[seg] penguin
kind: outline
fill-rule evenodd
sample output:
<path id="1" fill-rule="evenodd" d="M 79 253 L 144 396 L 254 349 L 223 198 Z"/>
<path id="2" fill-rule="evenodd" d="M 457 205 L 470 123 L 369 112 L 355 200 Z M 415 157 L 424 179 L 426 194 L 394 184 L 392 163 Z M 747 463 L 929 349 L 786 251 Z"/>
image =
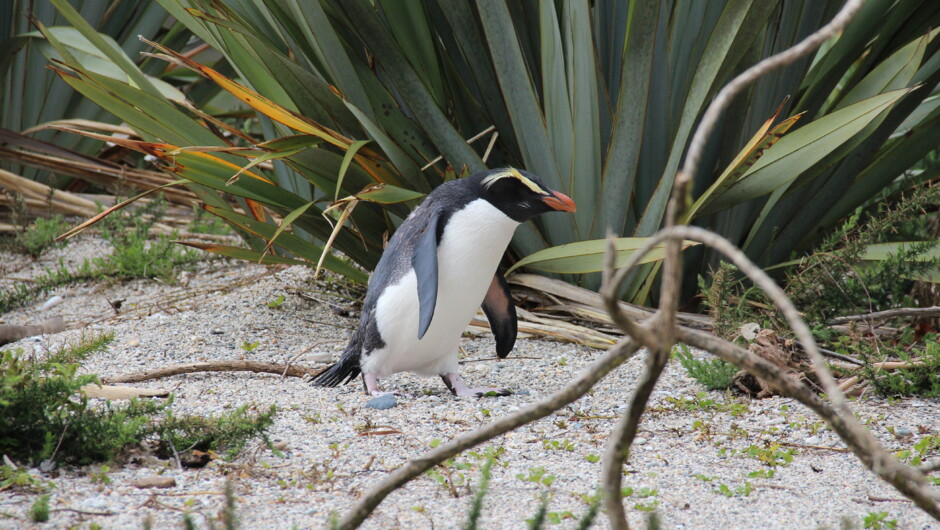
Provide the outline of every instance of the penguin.
<path id="1" fill-rule="evenodd" d="M 377 380 L 402 371 L 425 376 L 440 376 L 449 390 L 457 397 L 480 397 L 494 391 L 497 395 L 510 395 L 510 391 L 499 388 L 470 388 L 459 374 L 457 358 L 460 337 L 481 305 L 495 336 L 497 356 L 504 359 L 514 346 L 517 333 L 517 319 L 508 284 L 497 268 L 517 226 L 535 216 L 552 211 L 574 212 L 577 206 L 567 195 L 550 189 L 535 175 L 512 167 L 492 170 L 444 183 L 431 192 L 398 228 L 388 244 L 369 281 L 359 323 L 339 361 L 316 376 L 312 382 L 318 386 L 335 386 L 347 383 L 361 374 L 366 394 L 383 395 Z"/>

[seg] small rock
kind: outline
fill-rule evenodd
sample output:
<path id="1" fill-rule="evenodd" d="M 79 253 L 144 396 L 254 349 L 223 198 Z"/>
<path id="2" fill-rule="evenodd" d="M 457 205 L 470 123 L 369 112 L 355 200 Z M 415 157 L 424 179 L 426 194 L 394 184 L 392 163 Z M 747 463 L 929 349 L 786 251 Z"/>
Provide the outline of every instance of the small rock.
<path id="1" fill-rule="evenodd" d="M 64 301 L 63 297 L 58 295 L 54 295 L 47 300 L 39 309 L 41 311 L 45 311 L 54 307 L 58 305 Z"/>
<path id="2" fill-rule="evenodd" d="M 906 438 L 912 436 L 913 432 L 909 429 L 905 427 L 897 427 L 894 431 L 894 436 L 898 438 Z"/>
<path id="3" fill-rule="evenodd" d="M 125 344 L 129 347 L 137 347 L 140 345 L 140 341 L 137 339 L 131 339 Z"/>
<path id="4" fill-rule="evenodd" d="M 81 502 L 82 508 L 86 510 L 100 512 L 108 510 L 108 505 L 107 501 L 104 497 L 100 496 L 88 498 Z"/>
<path id="5" fill-rule="evenodd" d="M 384 395 L 378 396 L 368 401 L 365 405 L 365 407 L 380 410 L 384 410 L 392 408 L 398 405 L 397 399 L 394 394 L 386 394 Z"/>
<path id="6" fill-rule="evenodd" d="M 634 440 L 633 444 L 636 445 L 643 445 L 647 443 L 649 441 L 645 438 L 639 437 Z"/>
<path id="7" fill-rule="evenodd" d="M 818 436 L 812 436 L 805 439 L 804 443 L 808 445 L 818 445 L 822 443 L 822 438 Z"/>
<path id="8" fill-rule="evenodd" d="M 530 395 L 530 391 L 528 390 L 518 390 L 520 391 L 516 391 L 515 394 L 520 395 Z"/>
<path id="9" fill-rule="evenodd" d="M 139 489 L 156 488 L 170 488 L 176 486 L 176 482 L 174 477 L 166 476 L 148 476 L 132 481 L 131 484 Z"/>
<path id="10" fill-rule="evenodd" d="M 764 423 L 767 425 L 778 425 L 786 423 L 786 419 L 782 417 L 777 417 L 768 420 Z"/>
<path id="11" fill-rule="evenodd" d="M 273 448 L 279 451 L 283 451 L 287 449 L 288 445 L 289 444 L 285 441 L 279 441 L 272 444 Z"/>
<path id="12" fill-rule="evenodd" d="M 323 363 L 328 363 L 332 362 L 333 358 L 333 354 L 329 352 L 323 352 L 310 354 L 304 356 L 304 360 L 308 362 Z"/>
<path id="13" fill-rule="evenodd" d="M 759 324 L 751 322 L 753 323 L 747 323 L 741 326 L 739 330 L 743 338 L 749 342 L 754 341 L 757 336 L 757 334 L 761 329 Z"/>
<path id="14" fill-rule="evenodd" d="M 224 334 L 224 331 L 216 328 L 211 330 L 210 333 L 214 335 L 220 335 Z"/>

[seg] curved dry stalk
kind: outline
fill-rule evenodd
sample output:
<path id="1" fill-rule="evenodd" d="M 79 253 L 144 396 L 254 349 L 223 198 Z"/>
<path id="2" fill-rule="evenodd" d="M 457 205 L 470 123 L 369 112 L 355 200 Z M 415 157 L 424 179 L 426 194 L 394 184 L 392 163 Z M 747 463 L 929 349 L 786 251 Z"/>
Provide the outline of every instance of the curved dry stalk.
<path id="1" fill-rule="evenodd" d="M 750 261 L 744 254 L 725 238 L 703 228 L 682 225 L 666 228 L 654 235 L 630 260 L 631 264 L 642 258 L 641 254 L 648 252 L 653 246 L 670 239 L 688 239 L 698 241 L 722 253 L 744 274 L 766 293 L 771 300 L 781 311 L 811 359 L 818 374 L 823 387 L 835 407 L 843 413 L 851 415 L 844 394 L 840 391 L 819 350 L 808 327 L 791 301 L 784 292 L 765 272 Z M 616 293 L 626 276 L 626 269 L 620 269 L 613 277 L 612 284 L 606 292 Z"/>
<path id="2" fill-rule="evenodd" d="M 681 240 L 671 239 L 666 241 L 662 289 L 658 311 L 648 323 L 633 326 L 651 334 L 653 342 L 642 342 L 650 351 L 647 360 L 647 368 L 635 390 L 629 406 L 608 439 L 602 466 L 602 476 L 605 494 L 604 501 L 612 528 L 619 530 L 629 530 L 620 494 L 623 462 L 638 430 L 639 424 L 653 390 L 668 361 L 676 335 L 678 303 L 681 289 L 682 269 Z M 672 225 L 683 213 L 689 181 L 688 174 L 679 174 L 668 205 L 667 224 Z M 608 245 L 606 280 L 614 267 L 612 243 Z M 609 296 L 607 302 L 619 307 L 619 303 L 615 296 Z M 619 284 L 614 284 L 613 292 L 619 291 Z"/>
<path id="3" fill-rule="evenodd" d="M 625 275 L 614 275 L 616 259 L 615 242 L 616 236 L 610 231 L 607 238 L 607 246 L 605 254 L 605 266 L 602 276 L 602 285 L 600 291 L 605 306 L 614 324 L 627 334 L 643 345 L 655 344 L 658 340 L 656 335 L 626 314 L 619 302 L 619 289 Z M 638 264 L 640 259 L 654 247 L 651 243 L 642 247 L 632 256 L 620 271 L 630 270 Z M 654 313 L 651 318 L 655 317 L 658 313 Z"/>
<path id="4" fill-rule="evenodd" d="M 671 349 L 666 349 L 650 350 L 647 359 L 647 367 L 638 384 L 630 404 L 609 436 L 602 464 L 601 478 L 604 485 L 604 502 L 611 527 L 616 530 L 629 530 L 621 496 L 622 476 L 622 467 L 628 451 L 636 435 L 640 421 L 656 383 L 668 362 Z"/>
<path id="5" fill-rule="evenodd" d="M 345 530 L 356 528 L 368 517 L 387 495 L 441 462 L 456 455 L 465 450 L 523 425 L 544 417 L 569 404 L 581 397 L 612 370 L 624 362 L 639 349 L 639 344 L 629 338 L 624 338 L 570 383 L 544 400 L 528 406 L 514 413 L 498 418 L 492 422 L 460 436 L 438 447 L 398 468 L 362 496 L 355 506 L 342 518 L 337 528 Z"/>
<path id="6" fill-rule="evenodd" d="M 940 520 L 940 493 L 931 491 L 920 471 L 904 465 L 884 450 L 870 432 L 856 421 L 847 406 L 843 395 L 836 386 L 836 394 L 827 390 L 831 399 L 837 396 L 842 398 L 838 404 L 834 398 L 832 406 L 796 380 L 783 374 L 772 364 L 713 335 L 680 327 L 676 329 L 680 341 L 707 350 L 770 383 L 783 393 L 805 404 L 825 420 L 867 467 L 932 516 Z M 824 372 L 834 386 L 834 381 L 817 349 L 807 327 L 783 291 L 761 270 L 728 241 L 718 235 L 697 227 L 677 226 L 664 229 L 651 238 L 649 247 L 668 239 L 678 240 L 687 239 L 697 240 L 725 254 L 738 268 L 767 293 L 783 312 L 808 352 L 815 351 L 817 357 L 811 356 L 825 386 Z M 631 428 L 634 432 L 640 416 L 625 416 L 623 429 L 618 428 L 621 439 L 632 441 Z M 610 462 L 605 462 L 605 469 L 616 469 L 618 473 L 616 480 L 619 484 L 619 467 L 615 459 L 622 458 L 622 452 L 629 448 L 629 443 L 621 443 L 621 453 L 608 452 Z M 619 283 L 615 280 L 625 277 L 620 270 L 615 276 L 610 292 L 616 292 Z M 605 486 L 611 487 L 612 474 L 605 474 Z M 624 528 L 617 523 L 627 524 L 611 517 L 611 526 Z M 611 445 L 618 442 L 612 439 Z"/>

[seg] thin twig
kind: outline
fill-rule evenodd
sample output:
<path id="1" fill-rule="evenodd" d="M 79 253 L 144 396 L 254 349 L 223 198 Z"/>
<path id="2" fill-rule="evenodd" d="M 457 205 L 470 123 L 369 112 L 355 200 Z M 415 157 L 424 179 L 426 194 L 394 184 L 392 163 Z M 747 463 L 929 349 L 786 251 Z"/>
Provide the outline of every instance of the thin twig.
<path id="1" fill-rule="evenodd" d="M 659 309 L 649 322 L 633 326 L 634 330 L 638 328 L 653 338 L 653 342 L 642 342 L 649 350 L 647 368 L 634 393 L 629 406 L 608 439 L 602 469 L 604 500 L 611 527 L 617 530 L 628 530 L 629 526 L 623 506 L 621 492 L 623 463 L 634 440 L 651 394 L 667 363 L 676 335 L 678 304 L 682 281 L 682 241 L 671 240 L 666 242 L 666 249 Z M 690 181 L 687 174 L 679 174 L 668 205 L 667 225 L 673 225 L 683 214 Z M 606 305 L 619 308 L 619 284 L 613 284 L 607 292 Z M 607 250 L 607 271 L 613 271 L 614 267 L 612 240 L 609 240 Z M 605 279 L 609 279 L 611 274 L 605 273 Z"/>
<path id="2" fill-rule="evenodd" d="M 641 417 L 646 410 L 649 398 L 661 373 L 669 359 L 669 350 L 650 351 L 647 357 L 647 368 L 635 390 L 629 406 L 609 436 L 602 464 L 602 482 L 604 486 L 604 501 L 611 527 L 617 530 L 625 530 L 629 529 L 622 501 L 621 488 L 624 461 L 637 433 Z"/>
<path id="3" fill-rule="evenodd" d="M 825 356 L 832 358 L 837 359 L 856 365 L 860 366 L 864 366 L 865 363 L 862 361 L 846 355 L 842 354 L 826 349 L 817 346 L 820 352 Z"/>
<path id="4" fill-rule="evenodd" d="M 495 125 L 492 125 L 487 128 L 466 141 L 469 144 L 481 138 L 490 132 L 495 131 Z M 423 171 L 431 167 L 435 164 L 443 159 L 443 154 L 430 161 L 420 169 Z M 495 135 L 493 140 L 490 142 L 495 141 Z M 485 161 L 485 156 L 483 160 Z"/>
<path id="5" fill-rule="evenodd" d="M 295 361 L 303 355 L 310 351 L 319 346 L 319 342 L 315 342 L 314 344 L 289 359 L 287 363 L 285 364 L 283 372 L 281 374 L 282 379 L 286 377 L 288 369 L 292 366 L 294 361 Z"/>
<path id="6" fill-rule="evenodd" d="M 926 475 L 927 474 L 935 472 L 940 471 L 940 459 L 921 465 L 918 469 L 920 472 Z"/>
<path id="7" fill-rule="evenodd" d="M 932 306 L 924 308 L 899 308 L 863 314 L 844 316 L 831 319 L 828 324 L 831 325 L 837 325 L 846 324 L 852 322 L 875 322 L 887 320 L 900 317 L 907 317 L 930 318 L 940 317 L 940 306 Z"/>
<path id="8" fill-rule="evenodd" d="M 687 239 L 701 242 L 724 254 L 737 268 L 766 293 L 769 298 L 778 306 L 812 361 L 825 391 L 836 408 L 851 416 L 851 410 L 847 408 L 845 396 L 841 393 L 818 348 L 808 327 L 791 301 L 784 292 L 765 272 L 750 261 L 745 255 L 726 239 L 719 235 L 699 227 L 689 226 L 673 226 L 662 230 L 650 238 L 645 245 L 632 255 L 628 265 L 631 266 L 636 263 L 655 246 L 669 239 Z M 625 280 L 628 272 L 625 268 L 613 275 L 612 286 L 604 286 L 610 292 L 616 292 Z"/>

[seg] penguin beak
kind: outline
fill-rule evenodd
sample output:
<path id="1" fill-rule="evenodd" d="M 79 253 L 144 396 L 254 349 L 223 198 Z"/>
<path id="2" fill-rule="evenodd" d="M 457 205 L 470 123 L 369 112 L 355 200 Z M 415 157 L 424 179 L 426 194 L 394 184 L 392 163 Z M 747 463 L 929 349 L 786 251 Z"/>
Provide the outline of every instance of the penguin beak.
<path id="1" fill-rule="evenodd" d="M 573 200 L 563 193 L 553 191 L 549 195 L 542 198 L 542 201 L 555 210 L 567 212 L 576 212 L 576 206 Z"/>

